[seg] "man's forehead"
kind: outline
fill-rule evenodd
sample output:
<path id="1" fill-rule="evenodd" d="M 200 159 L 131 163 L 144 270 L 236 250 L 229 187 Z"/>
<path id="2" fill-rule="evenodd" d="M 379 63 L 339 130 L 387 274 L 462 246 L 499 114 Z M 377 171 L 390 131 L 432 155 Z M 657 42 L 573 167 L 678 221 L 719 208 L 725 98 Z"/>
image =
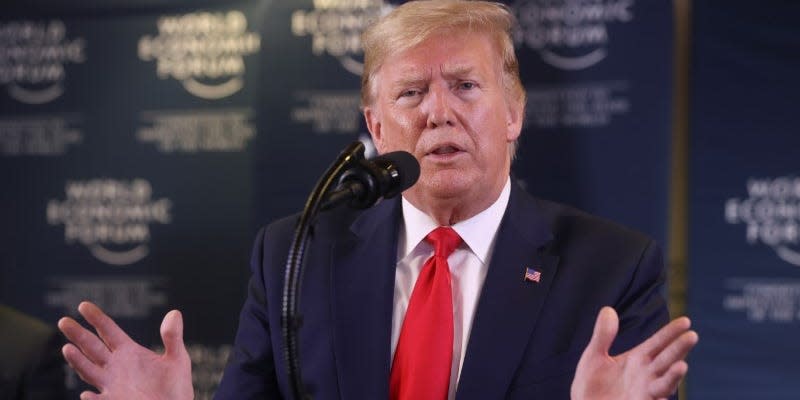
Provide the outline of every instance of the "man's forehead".
<path id="1" fill-rule="evenodd" d="M 480 72 L 481 69 L 477 63 L 466 61 L 447 62 L 436 65 L 432 65 L 422 62 L 414 63 L 416 62 L 408 61 L 400 65 L 396 65 L 393 75 L 396 75 L 396 80 L 418 79 L 429 78 L 432 74 L 437 73 L 447 76 L 462 76 Z"/>
<path id="2" fill-rule="evenodd" d="M 435 32 L 424 40 L 406 49 L 395 52 L 387 57 L 373 73 L 371 79 L 375 95 L 382 91 L 381 87 L 388 89 L 405 84 L 430 80 L 434 74 L 441 74 L 448 78 L 461 78 L 466 77 L 483 78 L 487 80 L 499 79 L 502 74 L 502 53 L 492 35 L 487 32 L 461 29 Z"/>
<path id="3" fill-rule="evenodd" d="M 388 59 L 381 69 L 390 70 L 392 75 L 407 76 L 429 76 L 434 73 L 440 73 L 446 75 L 461 75 L 473 73 L 489 73 L 496 67 L 502 67 L 494 49 L 489 46 L 470 46 L 470 49 L 465 51 L 464 48 L 449 48 L 445 47 L 438 52 L 434 52 L 428 56 L 414 56 L 413 52 L 415 48 L 396 54 Z"/>

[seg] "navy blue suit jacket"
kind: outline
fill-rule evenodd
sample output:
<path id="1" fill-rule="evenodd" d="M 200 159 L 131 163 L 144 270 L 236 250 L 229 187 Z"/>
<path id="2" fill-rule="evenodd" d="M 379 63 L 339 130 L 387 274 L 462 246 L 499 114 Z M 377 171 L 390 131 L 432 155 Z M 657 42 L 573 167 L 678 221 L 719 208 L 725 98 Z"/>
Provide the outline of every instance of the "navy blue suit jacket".
<path id="1" fill-rule="evenodd" d="M 612 305 L 620 315 L 620 331 L 612 350 L 618 353 L 639 344 L 669 320 L 662 292 L 664 273 L 660 251 L 655 243 L 643 235 L 576 210 L 532 197 L 513 184 L 510 200 L 499 229 L 493 255 L 477 307 L 456 395 L 458 400 L 524 399 L 569 400 L 569 391 L 579 357 L 590 339 L 597 313 L 603 305 Z M 314 399 L 387 399 L 389 391 L 391 322 L 398 233 L 402 213 L 399 199 L 385 201 L 364 212 L 344 210 L 322 213 L 318 219 L 302 283 L 300 346 L 303 379 Z M 220 399 L 269 399 L 288 398 L 287 376 L 283 356 L 280 317 L 285 263 L 297 217 L 275 221 L 258 234 L 252 258 L 252 276 L 232 354 L 216 397 Z M 540 283 L 523 280 L 526 266 L 542 271 Z"/>

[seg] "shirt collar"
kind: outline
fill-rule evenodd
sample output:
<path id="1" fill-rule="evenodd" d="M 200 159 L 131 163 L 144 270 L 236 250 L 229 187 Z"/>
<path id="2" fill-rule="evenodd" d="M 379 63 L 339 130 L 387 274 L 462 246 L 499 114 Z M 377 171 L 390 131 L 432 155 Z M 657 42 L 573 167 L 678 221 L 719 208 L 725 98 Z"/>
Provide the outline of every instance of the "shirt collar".
<path id="1" fill-rule="evenodd" d="M 498 198 L 487 208 L 469 219 L 459 222 L 452 226 L 472 252 L 485 264 L 488 258 L 495 235 L 498 229 L 508 203 L 510 192 L 510 178 L 508 178 Z M 400 237 L 402 241 L 397 248 L 400 250 L 399 259 L 403 259 L 410 254 L 425 237 L 429 233 L 439 225 L 432 218 L 414 206 L 403 197 L 402 201 L 403 221 Z"/>

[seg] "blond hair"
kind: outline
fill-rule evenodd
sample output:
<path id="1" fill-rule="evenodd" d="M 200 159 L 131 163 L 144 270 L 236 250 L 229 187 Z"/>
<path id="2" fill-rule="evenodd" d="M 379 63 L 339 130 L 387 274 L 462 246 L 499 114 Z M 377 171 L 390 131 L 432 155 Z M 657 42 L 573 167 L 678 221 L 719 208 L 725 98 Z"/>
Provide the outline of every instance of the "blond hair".
<path id="1" fill-rule="evenodd" d="M 511 36 L 516 20 L 505 5 L 487 1 L 439 0 L 413 1 L 402 5 L 370 26 L 364 33 L 362 39 L 365 56 L 364 69 L 361 82 L 361 98 L 362 106 L 370 105 L 375 94 L 374 77 L 387 57 L 418 45 L 437 33 L 462 30 L 489 34 L 502 58 L 503 66 L 503 83 L 508 99 L 524 105 L 526 100 L 526 94 L 519 77 L 519 68 Z"/>

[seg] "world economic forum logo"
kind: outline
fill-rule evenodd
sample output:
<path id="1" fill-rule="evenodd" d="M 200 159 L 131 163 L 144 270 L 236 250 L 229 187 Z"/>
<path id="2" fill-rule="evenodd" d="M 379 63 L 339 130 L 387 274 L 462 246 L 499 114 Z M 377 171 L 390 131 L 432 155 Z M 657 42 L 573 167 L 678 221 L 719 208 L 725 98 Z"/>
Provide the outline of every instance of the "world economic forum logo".
<path id="1" fill-rule="evenodd" d="M 171 210 L 172 202 L 166 198 L 156 200 L 152 199 L 152 186 L 147 180 L 141 179 L 126 180 L 115 179 L 69 180 L 65 186 L 66 199 L 62 200 L 53 199 L 48 202 L 46 213 L 49 225 L 64 225 L 64 237 L 66 244 L 79 243 L 87 247 L 95 258 L 107 264 L 120 266 L 132 264 L 141 260 L 149 254 L 149 244 L 151 237 L 150 224 L 170 224 L 172 217 Z"/>
<path id="2" fill-rule="evenodd" d="M 634 17 L 633 12 L 634 0 L 522 0 L 514 3 L 512 7 L 520 24 L 515 33 L 515 41 L 537 52 L 544 62 L 558 69 L 570 71 L 586 69 L 599 63 L 607 57 L 607 47 L 611 39 L 608 28 L 610 24 L 631 22 Z"/>
<path id="3" fill-rule="evenodd" d="M 86 59 L 86 40 L 82 38 L 74 38 L 68 37 L 65 23 L 60 20 L 40 21 L 22 20 L 20 21 L 0 22 L 0 85 L 6 86 L 9 96 L 22 103 L 29 104 L 41 104 L 48 103 L 60 97 L 64 92 L 64 81 L 66 77 L 66 65 L 84 63 Z"/>
<path id="4" fill-rule="evenodd" d="M 247 18 L 241 11 L 234 10 L 225 12 L 198 12 L 179 15 L 161 16 L 157 21 L 158 35 L 146 35 L 141 37 L 138 43 L 138 57 L 144 61 L 156 61 L 156 74 L 161 79 L 173 78 L 179 81 L 188 92 L 200 98 L 213 100 L 228 97 L 239 91 L 244 85 L 245 57 L 256 53 L 260 50 L 261 40 L 260 34 L 247 30 Z"/>
<path id="5" fill-rule="evenodd" d="M 746 182 L 748 197 L 736 197 L 728 199 L 725 204 L 724 214 L 726 222 L 734 225 L 741 224 L 746 227 L 745 236 L 747 243 L 751 245 L 762 243 L 772 248 L 779 258 L 793 265 L 800 266 L 800 177 L 789 176 L 752 178 Z"/>
<path id="6" fill-rule="evenodd" d="M 293 35 L 299 37 L 309 36 L 311 40 L 311 51 L 316 56 L 328 55 L 336 58 L 345 70 L 355 75 L 360 76 L 363 70 L 363 49 L 361 41 L 361 34 L 372 22 L 381 16 L 389 13 L 395 7 L 382 0 L 313 0 L 313 10 L 295 10 L 291 17 L 291 30 Z"/>

